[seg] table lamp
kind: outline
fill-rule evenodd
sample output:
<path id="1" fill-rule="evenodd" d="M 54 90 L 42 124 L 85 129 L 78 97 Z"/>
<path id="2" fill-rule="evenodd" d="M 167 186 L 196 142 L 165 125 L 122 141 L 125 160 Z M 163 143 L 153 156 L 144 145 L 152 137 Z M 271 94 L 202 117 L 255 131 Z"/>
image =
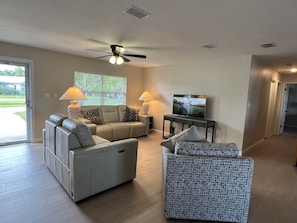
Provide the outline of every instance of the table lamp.
<path id="1" fill-rule="evenodd" d="M 149 101 L 154 100 L 154 98 L 152 96 L 148 91 L 144 91 L 141 96 L 140 96 L 138 100 L 144 101 L 143 102 L 142 106 L 143 110 L 145 116 L 146 115 L 148 114 L 149 106 Z"/>
<path id="2" fill-rule="evenodd" d="M 60 100 L 70 100 L 71 102 L 71 103 L 68 107 L 68 116 L 71 118 L 76 119 L 79 117 L 80 113 L 80 106 L 78 102 L 78 100 L 85 100 L 87 99 L 83 93 L 78 87 L 74 86 L 73 86 L 69 88 L 68 89 L 59 99 Z"/>

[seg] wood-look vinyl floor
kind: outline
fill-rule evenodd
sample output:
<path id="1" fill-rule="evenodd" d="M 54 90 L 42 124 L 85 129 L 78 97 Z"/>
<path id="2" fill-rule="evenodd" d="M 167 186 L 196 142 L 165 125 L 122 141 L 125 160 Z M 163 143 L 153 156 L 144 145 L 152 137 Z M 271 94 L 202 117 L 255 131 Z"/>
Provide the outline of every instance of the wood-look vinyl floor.
<path id="1" fill-rule="evenodd" d="M 94 196 L 77 203 L 73 202 L 64 191 L 44 164 L 41 144 L 23 144 L 4 147 L 0 147 L 0 223 L 32 222 L 37 223 L 58 223 L 62 222 L 81 223 L 101 222 L 108 223 L 122 222 L 127 223 L 166 223 L 202 222 L 196 221 L 165 219 L 163 215 L 161 156 L 161 151 L 160 147 L 161 135 L 157 133 L 152 133 L 147 137 L 139 138 L 137 176 L 134 181 L 120 186 Z M 283 135 L 270 138 L 257 145 L 255 149 L 245 154 L 255 159 L 255 168 L 249 218 L 249 223 L 264 223 L 297 222 L 297 168 L 292 165 L 296 159 L 297 139 L 294 135 Z"/>

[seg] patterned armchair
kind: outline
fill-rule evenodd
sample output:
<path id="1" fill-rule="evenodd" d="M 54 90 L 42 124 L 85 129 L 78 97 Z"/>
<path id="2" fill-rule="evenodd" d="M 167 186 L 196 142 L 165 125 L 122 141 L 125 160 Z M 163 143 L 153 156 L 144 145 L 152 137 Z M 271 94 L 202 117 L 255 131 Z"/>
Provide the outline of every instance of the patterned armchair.
<path id="1" fill-rule="evenodd" d="M 165 217 L 169 218 L 184 219 L 191 219 L 209 221 L 242 222 L 246 223 L 248 218 L 254 163 L 252 159 L 245 157 L 238 157 L 238 148 L 234 143 L 222 144 L 224 143 L 186 142 L 182 141 L 175 144 L 175 149 L 173 150 L 162 145 L 163 169 L 163 186 L 165 209 Z"/>

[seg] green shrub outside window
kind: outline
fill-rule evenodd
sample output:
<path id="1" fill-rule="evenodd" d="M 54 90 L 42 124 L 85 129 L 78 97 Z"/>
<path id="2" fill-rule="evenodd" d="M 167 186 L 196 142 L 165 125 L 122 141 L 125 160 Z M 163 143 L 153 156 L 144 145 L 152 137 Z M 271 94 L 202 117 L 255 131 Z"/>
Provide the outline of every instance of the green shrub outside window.
<path id="1" fill-rule="evenodd" d="M 104 75 L 95 74 L 79 72 L 74 72 L 74 85 L 80 88 L 87 98 L 87 100 L 79 101 L 80 105 L 126 105 L 126 94 L 127 78 L 123 77 L 110 76 Z"/>

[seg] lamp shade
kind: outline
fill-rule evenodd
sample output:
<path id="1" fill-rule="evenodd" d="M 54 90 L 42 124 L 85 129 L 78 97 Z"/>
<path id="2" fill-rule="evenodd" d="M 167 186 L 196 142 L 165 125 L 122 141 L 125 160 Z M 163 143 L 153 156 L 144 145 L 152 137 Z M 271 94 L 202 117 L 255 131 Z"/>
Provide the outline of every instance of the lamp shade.
<path id="1" fill-rule="evenodd" d="M 144 115 L 147 115 L 149 110 L 149 101 L 154 100 L 154 99 L 150 93 L 148 91 L 144 91 L 141 96 L 140 96 L 138 100 L 144 101 L 142 105 L 143 109 Z"/>
<path id="2" fill-rule="evenodd" d="M 68 89 L 59 99 L 60 100 L 85 100 L 87 99 L 83 93 L 78 87 L 74 86 L 73 86 L 69 88 Z"/>
<path id="3" fill-rule="evenodd" d="M 87 99 L 81 90 L 75 86 L 71 87 L 58 99 L 61 100 L 70 100 L 71 102 L 71 103 L 68 107 L 68 114 L 70 118 L 77 119 L 80 115 L 80 105 L 78 104 L 78 100 L 85 100 Z"/>
<path id="4" fill-rule="evenodd" d="M 153 100 L 154 100 L 154 99 L 151 94 L 147 91 L 144 91 L 141 96 L 140 96 L 138 100 L 144 101 L 147 102 Z"/>

